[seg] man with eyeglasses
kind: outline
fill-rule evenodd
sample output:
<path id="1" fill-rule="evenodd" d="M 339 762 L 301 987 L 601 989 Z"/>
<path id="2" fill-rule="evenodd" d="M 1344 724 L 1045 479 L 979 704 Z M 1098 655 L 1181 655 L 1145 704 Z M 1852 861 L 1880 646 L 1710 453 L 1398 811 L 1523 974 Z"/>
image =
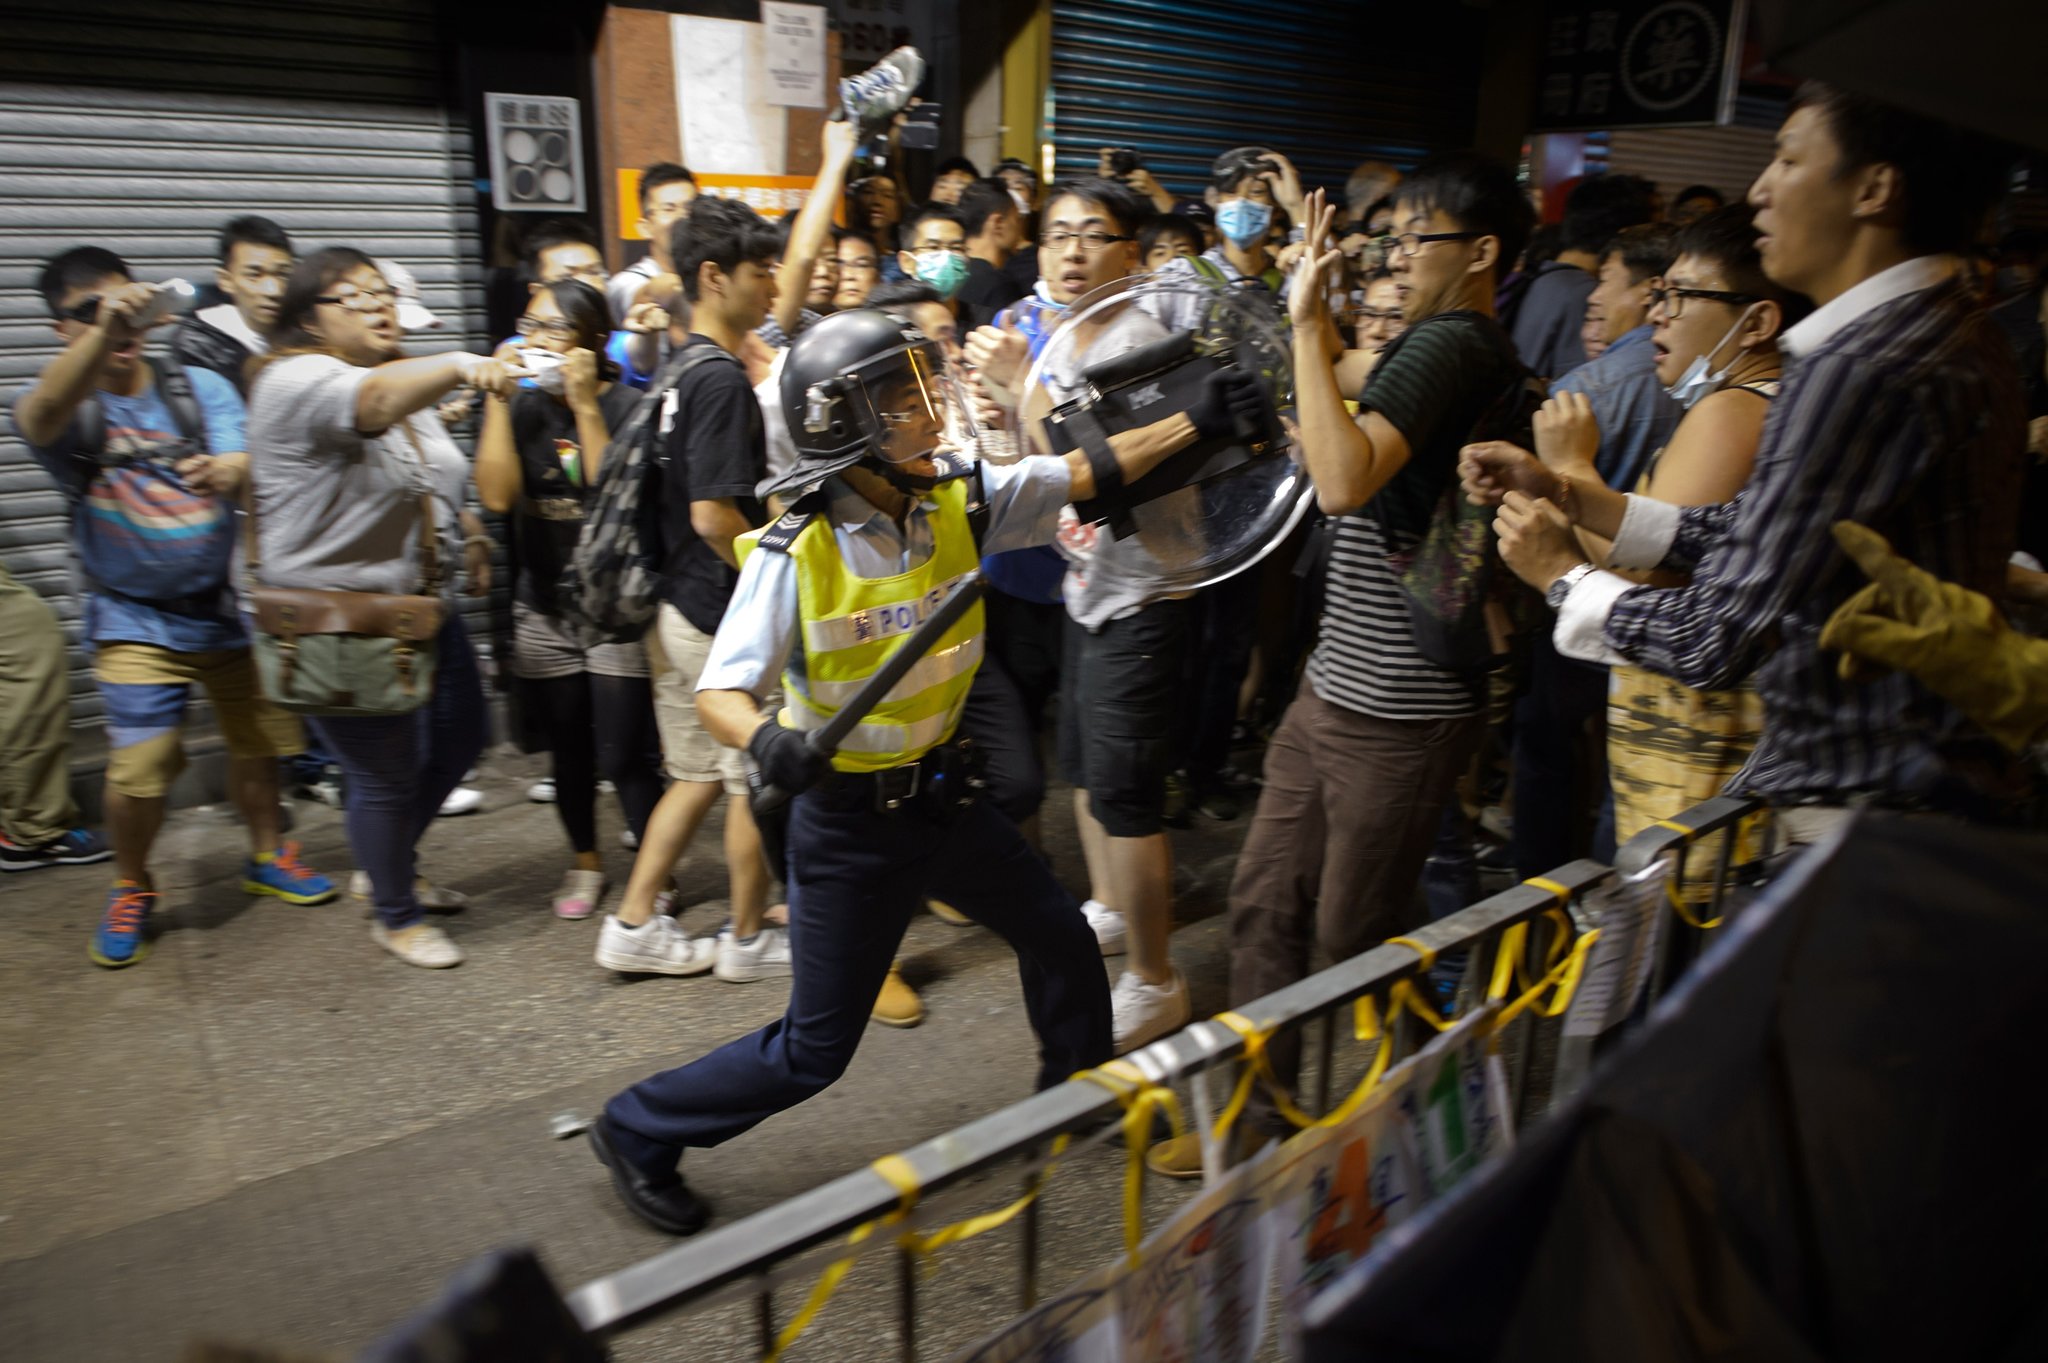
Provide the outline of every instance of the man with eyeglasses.
<path id="1" fill-rule="evenodd" d="M 1063 601 L 1067 618 L 1062 642 L 1059 747 L 1062 774 L 1073 787 L 1092 891 L 1083 909 L 1106 955 L 1127 952 L 1126 968 L 1112 992 L 1113 1028 L 1118 1052 L 1136 1048 L 1181 1026 L 1191 1014 L 1186 982 L 1171 962 L 1172 851 L 1164 826 L 1166 785 L 1172 762 L 1172 725 L 1189 632 L 1187 595 L 1165 591 L 1160 567 L 1140 538 L 1098 535 L 1084 565 L 1065 570 L 1051 550 L 1036 547 L 989 559 L 990 585 L 1033 606 Z M 1120 308 L 1093 322 L 1094 335 L 1078 338 L 1058 372 L 1045 375 L 1049 393 L 1016 392 L 1070 307 L 1094 291 L 1140 270 L 1136 232 L 1150 206 L 1121 182 L 1092 178 L 1061 183 L 1049 194 L 1040 223 L 1037 292 L 970 337 L 966 355 L 1002 406 L 1028 422 L 1081 389 L 1081 367 L 1165 337 L 1170 328 L 1138 306 Z M 1000 610 L 991 609 L 993 648 L 1030 639 L 1030 618 L 1006 641 Z"/>
<path id="2" fill-rule="evenodd" d="M 1447 805 L 1485 730 L 1485 675 L 1442 667 L 1424 656 L 1396 576 L 1393 556 L 1415 552 L 1444 496 L 1455 492 L 1458 452 L 1475 427 L 1526 373 L 1492 310 L 1497 281 L 1527 239 L 1533 213 L 1509 169 L 1478 157 L 1445 157 L 1423 164 L 1399 185 L 1389 266 L 1399 284 L 1406 331 L 1374 357 L 1342 350 L 1328 311 L 1327 283 L 1342 259 L 1328 239 L 1336 215 L 1317 190 L 1306 203 L 1308 253 L 1290 292 L 1300 452 L 1323 512 L 1335 519 L 1317 641 L 1299 688 L 1268 748 L 1260 799 L 1230 890 L 1231 1000 L 1249 1001 L 1306 977 L 1316 947 L 1342 961 L 1416 924 L 1415 890 Z M 1277 1039 L 1267 1051 L 1283 1084 L 1295 1081 L 1299 1041 Z M 1285 1130 L 1268 1101 L 1260 1097 L 1246 1116 L 1263 1135 Z M 1186 1149 L 1161 1154 L 1171 1173 L 1199 1167 Z M 1355 418 L 1344 400 L 1357 395 Z"/>
<path id="3" fill-rule="evenodd" d="M 236 531 L 232 504 L 222 488 L 239 485 L 246 467 L 242 397 L 220 373 L 142 357 L 159 287 L 138 283 L 120 257 L 102 248 L 81 245 L 46 262 L 36 283 L 64 345 L 13 407 L 14 426 L 66 499 L 72 518 L 72 545 L 86 584 L 83 629 L 106 714 L 109 749 L 104 806 L 117 872 L 87 954 L 110 969 L 133 965 L 147 953 L 146 925 L 158 898 L 148 859 L 164 816 L 167 790 L 185 763 L 181 732 L 192 687 L 205 686 L 229 753 L 228 788 L 250 832 L 242 889 L 304 905 L 325 903 L 337 895 L 332 883 L 297 860 L 296 845 L 280 842 L 278 758 L 301 751 L 299 721 L 263 701 L 228 576 Z"/>

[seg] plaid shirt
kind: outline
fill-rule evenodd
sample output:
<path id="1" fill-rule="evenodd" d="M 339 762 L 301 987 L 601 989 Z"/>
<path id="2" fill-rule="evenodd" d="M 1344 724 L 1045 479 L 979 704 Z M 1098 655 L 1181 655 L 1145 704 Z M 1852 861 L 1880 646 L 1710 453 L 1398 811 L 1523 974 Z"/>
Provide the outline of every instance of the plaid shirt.
<path id="1" fill-rule="evenodd" d="M 1768 712 L 1763 738 L 1728 788 L 1778 802 L 1943 804 L 1968 802 L 1971 771 L 2005 770 L 1994 745 L 1940 698 L 1901 673 L 1868 683 L 1843 682 L 1818 637 L 1830 614 L 1866 581 L 1828 533 L 1835 520 L 1852 519 L 1886 534 L 1898 551 L 1936 575 L 1998 598 L 2014 539 L 2025 432 L 2017 375 L 2009 349 L 1946 260 L 1921 257 L 1865 281 L 1788 333 L 1783 393 L 1767 417 L 1751 480 L 1730 504 L 1679 510 L 1653 503 L 1643 509 L 1653 533 L 1617 536 L 1616 564 L 1639 567 L 1661 545 L 1661 566 L 1693 572 L 1689 586 L 1671 589 L 1634 587 L 1608 573 L 1577 583 L 1558 618 L 1559 649 L 1590 661 L 1632 661 L 1697 689 L 1725 689 L 1752 675 Z"/>

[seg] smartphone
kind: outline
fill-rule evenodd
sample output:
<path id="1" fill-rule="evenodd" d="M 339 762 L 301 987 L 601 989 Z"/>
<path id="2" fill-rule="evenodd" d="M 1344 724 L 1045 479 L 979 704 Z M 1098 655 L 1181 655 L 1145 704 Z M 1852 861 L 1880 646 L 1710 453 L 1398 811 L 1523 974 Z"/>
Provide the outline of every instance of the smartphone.
<path id="1" fill-rule="evenodd" d="M 942 105 L 927 102 L 918 104 L 906 111 L 904 123 L 900 129 L 899 144 L 905 150 L 935 150 L 939 144 L 939 126 Z"/>
<path id="2" fill-rule="evenodd" d="M 1115 176 L 1121 178 L 1143 167 L 1142 157 L 1135 149 L 1127 147 L 1112 148 L 1109 159 L 1110 172 Z"/>

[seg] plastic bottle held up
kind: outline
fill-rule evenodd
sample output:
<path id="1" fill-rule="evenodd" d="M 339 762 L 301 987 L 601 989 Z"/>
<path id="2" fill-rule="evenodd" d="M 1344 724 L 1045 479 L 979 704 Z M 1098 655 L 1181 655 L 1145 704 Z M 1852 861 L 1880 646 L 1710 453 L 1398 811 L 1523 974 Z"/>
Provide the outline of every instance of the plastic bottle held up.
<path id="1" fill-rule="evenodd" d="M 925 73 L 925 61 L 914 47 L 904 46 L 889 53 L 869 69 L 840 81 L 839 87 L 843 108 L 849 121 L 870 127 L 885 124 L 905 108 Z"/>
<path id="2" fill-rule="evenodd" d="M 193 285 L 181 278 L 174 278 L 156 285 L 153 297 L 136 319 L 135 325 L 138 330 L 146 329 L 174 315 L 181 315 L 189 311 L 196 300 L 197 293 Z"/>

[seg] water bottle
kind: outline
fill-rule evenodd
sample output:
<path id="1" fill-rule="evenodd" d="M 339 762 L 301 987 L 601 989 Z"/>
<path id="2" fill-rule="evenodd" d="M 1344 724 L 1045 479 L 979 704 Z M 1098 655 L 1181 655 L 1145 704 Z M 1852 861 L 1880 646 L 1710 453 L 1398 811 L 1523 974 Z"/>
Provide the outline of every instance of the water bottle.
<path id="1" fill-rule="evenodd" d="M 905 108 L 925 73 L 925 61 L 914 47 L 906 46 L 895 49 L 866 71 L 841 80 L 839 87 L 844 112 L 849 122 L 868 127 L 882 126 Z"/>

